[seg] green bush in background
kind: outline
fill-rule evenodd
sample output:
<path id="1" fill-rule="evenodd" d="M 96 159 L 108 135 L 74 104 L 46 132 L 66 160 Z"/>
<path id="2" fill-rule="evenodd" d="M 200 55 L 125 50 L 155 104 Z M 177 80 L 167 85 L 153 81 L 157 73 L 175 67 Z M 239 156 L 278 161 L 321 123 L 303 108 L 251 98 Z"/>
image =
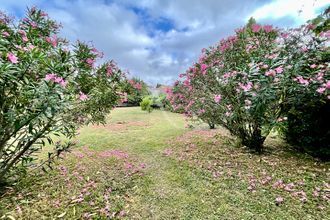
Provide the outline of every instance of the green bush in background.
<path id="1" fill-rule="evenodd" d="M 153 101 L 151 97 L 149 96 L 145 97 L 144 97 L 141 102 L 140 104 L 141 108 L 144 111 L 148 111 L 146 112 L 151 113 L 153 109 L 152 107 Z"/>

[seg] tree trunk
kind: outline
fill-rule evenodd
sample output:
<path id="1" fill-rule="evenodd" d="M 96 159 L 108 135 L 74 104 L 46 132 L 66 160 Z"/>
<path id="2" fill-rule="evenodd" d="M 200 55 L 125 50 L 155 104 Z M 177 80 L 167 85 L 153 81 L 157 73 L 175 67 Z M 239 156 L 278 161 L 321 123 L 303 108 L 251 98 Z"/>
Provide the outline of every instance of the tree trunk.
<path id="1" fill-rule="evenodd" d="M 210 129 L 215 129 L 215 124 L 211 122 L 208 123 Z"/>
<path id="2" fill-rule="evenodd" d="M 256 127 L 253 132 L 252 136 L 248 137 L 246 136 L 242 138 L 242 141 L 243 145 L 247 146 L 249 149 L 253 149 L 254 150 L 258 153 L 262 153 L 263 149 L 263 144 L 266 138 L 261 135 L 261 131 L 260 127 Z"/>
<path id="3" fill-rule="evenodd" d="M 50 120 L 43 129 L 36 134 L 33 138 L 33 139 L 26 143 L 23 148 L 15 157 L 10 160 L 8 164 L 6 164 L 0 172 L 0 183 L 5 181 L 5 177 L 6 175 L 10 170 L 24 154 L 39 138 L 41 138 L 50 126 L 53 121 L 54 120 Z"/>

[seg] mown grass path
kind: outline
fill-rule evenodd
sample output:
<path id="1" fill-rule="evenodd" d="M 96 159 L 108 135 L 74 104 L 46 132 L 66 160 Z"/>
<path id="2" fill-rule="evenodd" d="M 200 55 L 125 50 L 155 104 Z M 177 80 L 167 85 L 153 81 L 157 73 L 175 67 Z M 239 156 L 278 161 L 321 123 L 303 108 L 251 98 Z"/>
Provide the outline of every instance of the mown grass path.
<path id="1" fill-rule="evenodd" d="M 186 166 L 179 165 L 178 162 L 164 155 L 164 151 L 169 147 L 169 141 L 181 135 L 188 130 L 184 128 L 184 118 L 180 115 L 162 111 L 155 111 L 150 114 L 141 111 L 137 108 L 117 109 L 112 115 L 110 121 L 112 123 L 104 127 L 89 127 L 81 130 L 80 142 L 86 144 L 100 148 L 117 148 L 127 151 L 130 155 L 134 155 L 140 161 L 146 164 L 145 176 L 138 181 L 130 198 L 130 214 L 136 218 L 173 218 L 185 217 L 189 218 L 193 216 L 203 218 L 203 209 L 205 209 L 203 202 L 203 194 L 207 189 L 208 182 L 195 175 L 193 171 Z M 94 132 L 96 128 L 98 131 L 96 136 L 86 135 Z"/>

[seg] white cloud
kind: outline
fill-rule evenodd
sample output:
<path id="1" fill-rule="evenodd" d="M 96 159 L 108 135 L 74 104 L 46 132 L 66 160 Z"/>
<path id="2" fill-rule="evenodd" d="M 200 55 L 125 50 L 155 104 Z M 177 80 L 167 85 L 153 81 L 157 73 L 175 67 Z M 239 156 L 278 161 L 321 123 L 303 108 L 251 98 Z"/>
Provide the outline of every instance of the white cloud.
<path id="1" fill-rule="evenodd" d="M 305 21 L 317 17 L 317 10 L 325 6 L 330 4 L 328 0 L 276 0 L 259 8 L 246 18 L 246 20 L 251 16 L 258 20 L 267 19 L 279 19 L 285 17 L 292 17 L 295 21 L 296 25 L 304 23 Z"/>

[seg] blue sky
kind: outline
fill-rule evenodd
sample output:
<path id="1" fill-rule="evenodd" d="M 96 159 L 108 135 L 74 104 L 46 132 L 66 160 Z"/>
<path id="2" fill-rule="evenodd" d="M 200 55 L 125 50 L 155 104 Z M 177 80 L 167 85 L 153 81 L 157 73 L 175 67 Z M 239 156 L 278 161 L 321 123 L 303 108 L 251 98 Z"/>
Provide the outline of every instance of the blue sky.
<path id="1" fill-rule="evenodd" d="M 285 28 L 297 26 L 314 17 L 329 4 L 329 0 L 0 0 L 0 9 L 14 16 L 21 17 L 28 6 L 36 6 L 44 10 L 54 19 L 61 23 L 63 27 L 60 34 L 73 42 L 78 39 L 92 43 L 105 54 L 105 59 L 115 59 L 121 68 L 131 71 L 131 75 L 139 77 L 151 84 L 161 83 L 170 84 L 177 78 L 178 74 L 185 71 L 198 57 L 202 48 L 215 44 L 222 38 L 232 34 L 236 28 L 243 26 L 251 15 L 261 23 L 266 23 Z"/>

